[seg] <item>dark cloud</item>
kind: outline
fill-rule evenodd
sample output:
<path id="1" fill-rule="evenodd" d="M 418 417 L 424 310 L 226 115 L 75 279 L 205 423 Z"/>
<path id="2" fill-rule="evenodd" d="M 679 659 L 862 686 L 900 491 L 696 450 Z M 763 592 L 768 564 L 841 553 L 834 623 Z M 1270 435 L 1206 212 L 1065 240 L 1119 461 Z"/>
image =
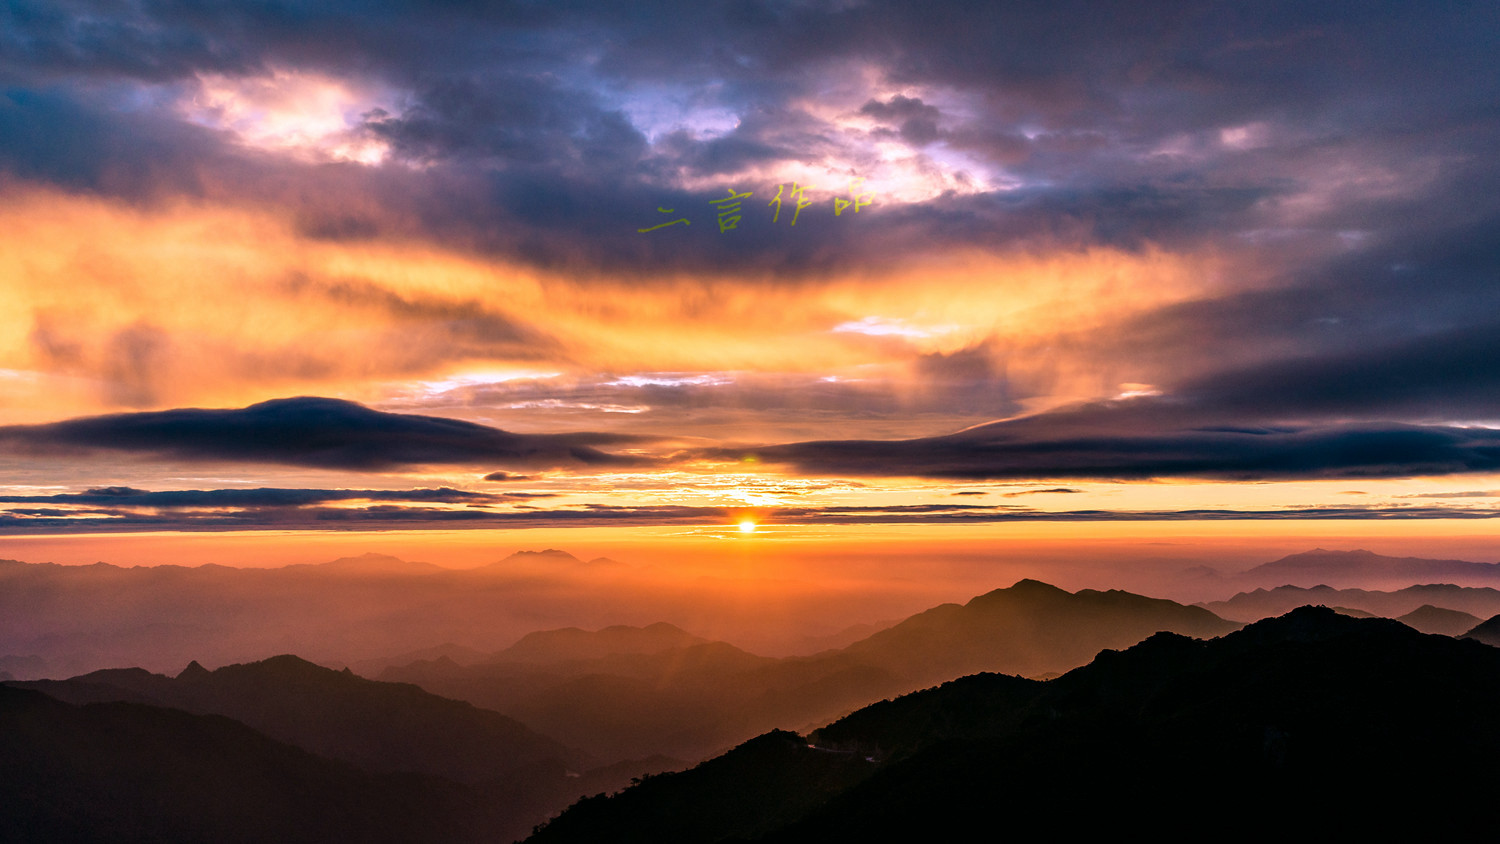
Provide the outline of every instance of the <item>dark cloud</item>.
<path id="1" fill-rule="evenodd" d="M 485 475 L 482 479 L 486 481 L 495 482 L 509 482 L 530 480 L 533 476 L 497 471 Z"/>
<path id="2" fill-rule="evenodd" d="M 452 159 L 504 165 L 549 165 L 562 171 L 586 169 L 596 177 L 611 175 L 618 177 L 646 153 L 646 138 L 617 110 L 610 109 L 588 95 L 536 77 L 511 75 L 501 77 L 441 79 L 419 93 L 417 104 L 400 115 L 376 114 L 364 126 L 379 137 L 390 141 L 398 158 L 423 164 Z"/>
<path id="3" fill-rule="evenodd" d="M 285 208 L 304 236 L 327 239 L 417 238 L 569 272 L 580 284 L 600 275 L 641 284 L 694 273 L 735 273 L 776 284 L 967 247 L 989 250 L 1204 250 L 1256 256 L 1249 271 L 1214 281 L 1213 293 L 1061 341 L 1162 390 L 1160 398 L 1103 402 L 999 422 L 942 438 L 800 442 L 757 452 L 805 471 L 962 478 L 1361 477 L 1491 471 L 1497 458 L 1493 432 L 1458 423 L 1495 418 L 1500 387 L 1500 169 L 1493 151 L 1500 146 L 1500 8 L 1490 3 L 1366 3 L 1358 10 L 1296 2 L 1233 4 L 1170 0 L 1130 14 L 1105 13 L 1097 3 L 1009 4 L 868 2 L 368 4 L 289 2 L 251 4 L 15 2 L 0 7 L 0 177 L 125 198 L 137 205 L 193 197 Z M 330 400 L 291 399 L 238 410 L 176 410 L 3 428 L 0 437 L 21 453 L 116 450 L 172 459 L 257 461 L 362 471 L 432 464 L 541 468 L 632 463 L 602 450 L 625 440 L 601 434 L 520 435 L 452 420 L 378 412 Z M 490 399 L 893 415 L 931 408 L 1008 417 L 1041 388 L 1009 380 L 1002 340 L 916 361 L 917 397 L 839 383 L 609 386 L 501 391 Z M 359 130 L 392 146 L 384 167 L 309 161 L 241 148 L 230 133 L 190 124 L 175 106 L 207 74 L 259 78 L 278 70 L 321 74 L 397 93 L 388 110 L 368 112 Z M 880 205 L 856 221 L 806 213 L 796 229 L 770 226 L 764 204 L 777 185 L 733 181 L 748 168 L 825 160 L 862 138 L 836 121 L 856 114 L 879 124 L 873 135 L 918 156 L 961 151 L 1005 188 Z M 356 281 L 290 280 L 293 292 L 394 315 L 414 361 L 563 354 L 547 332 L 487 303 L 398 296 Z M 145 320 L 98 339 L 111 402 L 135 408 L 159 403 L 172 340 Z M 78 372 L 82 346 L 59 317 L 35 314 L 31 350 L 58 371 Z M 853 94 L 847 116 L 814 113 L 854 66 L 907 93 Z M 712 202 L 728 189 L 753 190 L 758 211 L 727 236 L 715 231 Z M 715 112 L 719 129 L 652 120 L 652 111 Z M 693 223 L 642 235 L 661 206 Z"/>
<path id="4" fill-rule="evenodd" d="M 948 436 L 899 441 L 828 441 L 776 446 L 754 451 L 760 459 L 794 464 L 806 472 L 970 478 L 1107 478 L 1200 477 L 1232 479 L 1382 477 L 1492 471 L 1500 467 L 1500 434 L 1491 428 L 1445 424 L 1447 420 L 1493 419 L 1500 414 L 1500 372 L 1490 363 L 1500 358 L 1500 324 L 1489 322 L 1377 345 L 1287 357 L 1198 376 L 1168 387 L 1163 395 L 1083 404 L 976 427 Z"/>
<path id="5" fill-rule="evenodd" d="M 395 528 L 444 530 L 578 526 L 649 526 L 676 525 L 729 530 L 741 512 L 727 508 L 672 505 L 634 507 L 598 505 L 569 509 L 458 510 L 378 504 L 359 508 L 255 508 L 209 512 L 149 513 L 118 509 L 70 510 L 30 508 L 0 509 L 0 534 L 113 533 L 152 531 L 331 530 Z M 1079 510 L 1052 512 L 1010 505 L 910 505 L 896 506 L 756 509 L 762 529 L 783 525 L 844 525 L 1030 522 L 1342 520 L 1491 519 L 1500 517 L 1500 509 L 1450 507 L 1300 507 L 1258 510 L 1200 509 L 1135 511 L 1115 510 Z"/>
<path id="6" fill-rule="evenodd" d="M 1112 419 L 1106 413 L 1100 422 L 1118 422 L 1119 426 L 1082 429 L 1063 423 L 1057 431 L 1047 431 L 1047 417 L 1033 417 L 1023 424 L 995 423 L 948 436 L 899 441 L 827 441 L 775 446 L 746 452 L 720 450 L 713 455 L 737 459 L 751 453 L 761 461 L 791 464 L 804 473 L 867 476 L 915 476 L 956 479 L 1024 479 L 1069 478 L 1089 479 L 1208 478 L 1228 480 L 1382 477 L 1500 471 L 1500 432 L 1487 429 L 1429 426 L 1361 424 L 1289 427 L 1229 427 L 1131 432 L 1128 426 L 1136 420 L 1127 411 Z"/>
<path id="7" fill-rule="evenodd" d="M 345 489 L 289 489 L 273 488 L 149 491 L 125 487 L 88 488 L 85 492 L 32 496 L 0 496 L 0 503 L 98 504 L 119 507 L 164 508 L 251 508 L 300 507 L 336 501 L 386 501 L 440 503 L 495 503 L 552 497 L 545 493 L 516 493 L 498 494 L 466 491 L 449 488 L 397 490 Z"/>
<path id="8" fill-rule="evenodd" d="M 316 297 L 338 304 L 341 308 L 373 310 L 390 317 L 396 325 L 392 332 L 399 336 L 399 344 L 415 350 L 413 357 L 429 364 L 433 359 L 464 360 L 476 357 L 495 356 L 513 359 L 533 359 L 559 353 L 560 345 L 543 331 L 496 310 L 493 306 L 471 299 L 452 299 L 433 295 L 417 296 L 404 295 L 368 282 L 354 279 L 318 281 L 302 276 L 286 279 L 281 288 L 290 295 Z M 392 345 L 398 343 L 398 337 L 392 336 Z"/>
<path id="9" fill-rule="evenodd" d="M 1368 228 L 1379 237 L 1416 218 L 1395 208 L 1414 194 L 1436 209 L 1452 189 L 1423 168 L 1470 168 L 1493 174 L 1497 81 L 1493 45 L 1497 13 L 1486 4 L 1368 4 L 1356 15 L 1309 3 L 1268 3 L 1249 8 L 1185 1 L 1153 4 L 1150 14 L 1102 14 L 1094 3 L 1049 4 L 1045 9 L 955 2 L 636 4 L 627 16 L 609 4 L 252 4 L 10 3 L 0 13 L 0 84 L 8 91 L 0 116 L 0 163 L 12 174 L 114 193 L 281 190 L 285 205 L 320 204 L 308 182 L 331 181 L 433 239 L 473 244 L 551 267 L 582 263 L 614 271 L 711 267 L 731 259 L 784 272 L 816 272 L 855 258 L 877 263 L 910 250 L 956 244 L 1030 246 L 1036 239 L 1135 246 L 1287 225 L 1274 200 L 1306 193 L 1343 166 L 1404 183 L 1367 196 L 1352 186 L 1304 229 Z M 899 93 L 851 105 L 912 149 L 941 144 L 974 153 L 1024 184 L 980 197 L 942 196 L 852 230 L 752 236 L 645 243 L 628 224 L 661 204 L 702 206 L 718 189 L 682 194 L 673 187 L 680 174 L 712 175 L 779 160 L 817 160 L 834 147 L 834 127 L 798 108 L 854 64 L 878 69 L 896 83 L 952 92 L 958 107 Z M 366 130 L 392 143 L 396 158 L 428 167 L 416 174 L 350 166 L 341 177 L 245 155 L 216 133 L 183 123 L 167 104 L 204 74 L 259 76 L 288 69 L 350 78 L 400 91 L 402 104 L 368 116 Z M 679 88 L 699 92 L 689 104 L 732 113 L 739 124 L 718 136 L 684 130 L 649 139 L 623 100 L 669 101 Z M 321 236 L 366 237 L 398 222 L 350 214 L 331 207 L 304 210 L 304 230 Z M 1242 148 L 1222 143 L 1221 131 L 1261 125 L 1265 134 Z"/>
<path id="10" fill-rule="evenodd" d="M 0 439 L 17 453 L 41 455 L 75 455 L 98 451 L 118 451 L 159 459 L 254 462 L 356 471 L 378 471 L 434 465 L 504 464 L 536 468 L 568 467 L 575 468 L 638 465 L 643 461 L 602 451 L 598 447 L 633 442 L 636 438 L 604 433 L 516 434 L 473 423 L 444 418 L 380 412 L 348 401 L 308 397 L 273 400 L 241 409 L 219 410 L 183 409 L 81 418 L 40 425 L 0 427 Z"/>
<path id="11" fill-rule="evenodd" d="M 942 118 L 940 110 L 934 106 L 923 103 L 920 98 L 911 98 L 899 94 L 884 102 L 872 99 L 859 108 L 861 113 L 898 126 L 895 134 L 915 146 L 923 146 L 937 140 L 941 134 L 937 125 Z"/>

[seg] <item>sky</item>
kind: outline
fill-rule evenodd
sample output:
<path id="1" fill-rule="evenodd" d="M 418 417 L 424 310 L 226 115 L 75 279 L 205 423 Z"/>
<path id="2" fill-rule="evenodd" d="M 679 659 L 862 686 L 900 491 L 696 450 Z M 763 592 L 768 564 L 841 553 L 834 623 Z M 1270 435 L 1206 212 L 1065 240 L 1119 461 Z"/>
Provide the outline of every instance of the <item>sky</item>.
<path id="1" fill-rule="evenodd" d="M 980 542 L 1020 536 L 1308 535 L 1490 536 L 1500 491 L 1500 9 L 1494 3 L 977 3 L 786 0 L 779 2 L 15 2 L 0 8 L 0 556 L 189 561 L 205 547 L 332 549 L 316 536 L 431 543 L 426 559 L 488 547 L 642 542 Z"/>

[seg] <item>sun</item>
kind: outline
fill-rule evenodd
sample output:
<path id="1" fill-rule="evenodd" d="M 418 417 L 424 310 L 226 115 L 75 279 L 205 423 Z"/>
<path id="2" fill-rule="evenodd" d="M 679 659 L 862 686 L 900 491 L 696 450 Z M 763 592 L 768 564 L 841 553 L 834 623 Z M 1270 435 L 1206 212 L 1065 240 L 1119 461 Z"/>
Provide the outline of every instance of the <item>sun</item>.
<path id="1" fill-rule="evenodd" d="M 754 533 L 757 526 L 755 522 L 751 519 L 746 518 L 739 521 L 738 526 L 741 533 Z"/>

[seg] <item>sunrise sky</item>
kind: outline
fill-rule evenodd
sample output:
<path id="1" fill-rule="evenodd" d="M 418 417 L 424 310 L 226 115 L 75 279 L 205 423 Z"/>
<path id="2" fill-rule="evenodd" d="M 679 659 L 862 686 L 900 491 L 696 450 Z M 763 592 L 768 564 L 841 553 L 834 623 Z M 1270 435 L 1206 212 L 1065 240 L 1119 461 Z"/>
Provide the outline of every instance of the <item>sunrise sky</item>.
<path id="1" fill-rule="evenodd" d="M 0 6 L 0 557 L 41 561 L 211 561 L 238 543 L 302 561 L 338 556 L 329 532 L 436 560 L 536 545 L 701 542 L 984 542 L 1007 536 L 1370 535 L 1398 538 L 1492 534 L 1500 485 L 1500 12 L 1496 3 L 1104 3 L 666 2 L 355 3 L 21 2 Z"/>

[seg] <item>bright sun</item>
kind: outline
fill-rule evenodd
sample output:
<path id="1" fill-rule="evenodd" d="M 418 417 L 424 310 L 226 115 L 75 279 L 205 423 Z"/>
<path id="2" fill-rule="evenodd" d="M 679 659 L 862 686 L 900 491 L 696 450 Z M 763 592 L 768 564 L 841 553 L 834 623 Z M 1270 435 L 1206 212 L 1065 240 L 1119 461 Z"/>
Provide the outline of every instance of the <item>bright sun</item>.
<path id="1" fill-rule="evenodd" d="M 739 530 L 743 533 L 753 533 L 756 529 L 756 523 L 750 519 L 743 519 L 738 524 Z"/>

